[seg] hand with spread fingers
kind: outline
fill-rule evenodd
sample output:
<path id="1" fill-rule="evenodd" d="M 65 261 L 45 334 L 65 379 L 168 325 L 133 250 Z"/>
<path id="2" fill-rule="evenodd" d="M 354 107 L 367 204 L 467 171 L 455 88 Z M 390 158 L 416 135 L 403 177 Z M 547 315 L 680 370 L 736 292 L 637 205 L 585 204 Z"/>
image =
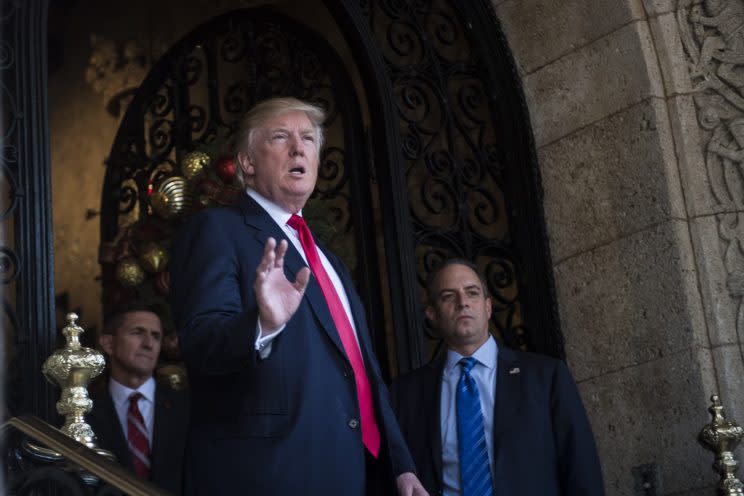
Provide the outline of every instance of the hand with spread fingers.
<path id="1" fill-rule="evenodd" d="M 288 280 L 283 270 L 284 260 L 288 245 L 286 240 L 283 240 L 277 245 L 275 238 L 269 238 L 265 244 L 263 256 L 256 270 L 256 279 L 254 285 L 259 310 L 261 330 L 263 335 L 271 334 L 286 324 L 298 308 L 310 278 L 310 268 L 304 268 L 299 271 L 294 282 Z"/>

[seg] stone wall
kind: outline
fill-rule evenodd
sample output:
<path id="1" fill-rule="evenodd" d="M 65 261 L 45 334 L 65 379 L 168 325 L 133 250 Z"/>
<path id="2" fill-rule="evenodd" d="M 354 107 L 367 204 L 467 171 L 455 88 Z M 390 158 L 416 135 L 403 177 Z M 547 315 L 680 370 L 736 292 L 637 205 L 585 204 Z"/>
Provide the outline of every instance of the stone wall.
<path id="1" fill-rule="evenodd" d="M 731 56 L 744 57 L 744 33 L 730 23 L 744 7 L 740 0 L 722 1 L 729 10 L 718 18 L 695 0 L 498 0 L 493 2 L 511 47 L 522 78 L 538 149 L 559 306 L 569 363 L 580 387 L 599 444 L 608 495 L 646 494 L 639 488 L 643 478 L 655 487 L 655 494 L 713 494 L 712 456 L 697 444 L 696 435 L 709 418 L 706 410 L 712 392 L 719 392 L 730 416 L 744 421 L 743 359 L 739 333 L 744 331 L 740 298 L 744 291 L 744 262 L 740 214 L 744 200 L 744 180 L 740 169 L 744 156 L 744 133 L 737 124 L 744 107 Z"/>

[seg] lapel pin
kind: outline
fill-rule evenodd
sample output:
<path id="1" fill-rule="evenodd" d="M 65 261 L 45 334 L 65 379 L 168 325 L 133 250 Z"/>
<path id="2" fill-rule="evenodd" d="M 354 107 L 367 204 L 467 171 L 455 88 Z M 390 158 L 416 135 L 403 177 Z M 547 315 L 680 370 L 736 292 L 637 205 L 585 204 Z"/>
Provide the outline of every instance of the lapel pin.
<path id="1" fill-rule="evenodd" d="M 518 374 L 520 373 L 520 369 L 519 367 L 515 367 L 509 370 L 509 374 L 512 375 Z"/>

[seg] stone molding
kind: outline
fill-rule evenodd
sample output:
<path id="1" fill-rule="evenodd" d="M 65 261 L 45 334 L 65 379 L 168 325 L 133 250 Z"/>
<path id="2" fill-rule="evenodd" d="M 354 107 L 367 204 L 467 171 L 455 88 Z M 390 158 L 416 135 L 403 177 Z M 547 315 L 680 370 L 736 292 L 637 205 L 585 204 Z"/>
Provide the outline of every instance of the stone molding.
<path id="1" fill-rule="evenodd" d="M 686 54 L 700 134 L 709 188 L 715 214 L 725 272 L 728 294 L 739 303 L 736 319 L 736 335 L 744 330 L 744 236 L 744 0 L 680 0 L 676 14 L 680 37 Z"/>

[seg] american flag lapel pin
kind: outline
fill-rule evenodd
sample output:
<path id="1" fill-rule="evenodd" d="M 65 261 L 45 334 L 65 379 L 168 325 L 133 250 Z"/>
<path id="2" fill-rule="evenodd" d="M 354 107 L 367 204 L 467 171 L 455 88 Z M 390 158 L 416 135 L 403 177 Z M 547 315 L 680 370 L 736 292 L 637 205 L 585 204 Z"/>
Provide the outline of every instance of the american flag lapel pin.
<path id="1" fill-rule="evenodd" d="M 518 367 L 514 367 L 510 369 L 509 372 L 510 375 L 515 375 L 520 373 L 520 368 Z"/>

